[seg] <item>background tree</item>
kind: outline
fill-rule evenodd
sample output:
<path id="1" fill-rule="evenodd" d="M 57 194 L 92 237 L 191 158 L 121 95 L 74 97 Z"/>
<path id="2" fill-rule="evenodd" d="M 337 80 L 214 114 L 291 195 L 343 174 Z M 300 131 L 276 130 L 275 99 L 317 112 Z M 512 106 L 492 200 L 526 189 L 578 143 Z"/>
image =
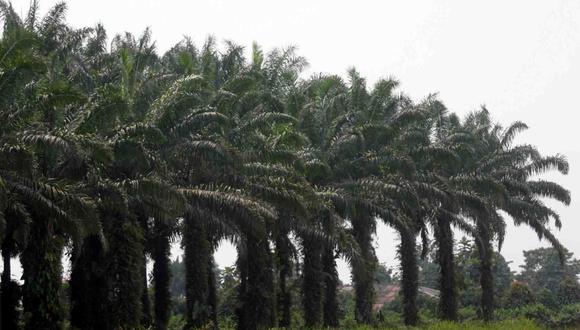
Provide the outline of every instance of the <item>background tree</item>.
<path id="1" fill-rule="evenodd" d="M 551 293 L 557 302 L 560 298 L 567 303 L 573 303 L 574 299 L 574 292 L 579 287 L 578 276 L 580 273 L 580 261 L 574 258 L 572 253 L 566 250 L 564 252 L 564 258 L 563 263 L 560 259 L 560 255 L 556 249 L 552 248 L 539 248 L 532 250 L 524 251 L 525 264 L 521 266 L 521 271 L 516 278 L 527 285 L 531 291 L 538 295 L 543 296 Z M 571 299 L 563 298 L 567 295 Z"/>

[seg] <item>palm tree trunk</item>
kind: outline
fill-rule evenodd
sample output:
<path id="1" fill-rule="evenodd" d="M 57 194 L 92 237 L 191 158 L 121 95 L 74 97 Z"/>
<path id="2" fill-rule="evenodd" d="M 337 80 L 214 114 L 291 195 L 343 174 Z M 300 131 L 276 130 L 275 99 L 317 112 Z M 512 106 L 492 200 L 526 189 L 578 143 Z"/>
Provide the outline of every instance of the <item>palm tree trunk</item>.
<path id="1" fill-rule="evenodd" d="M 240 302 L 242 306 L 237 320 L 244 323 L 238 323 L 238 329 L 268 329 L 276 326 L 276 296 L 274 283 L 273 264 L 273 257 L 270 249 L 269 242 L 265 234 L 258 237 L 251 235 L 246 235 L 246 242 L 245 247 L 246 255 L 242 257 L 242 267 L 245 268 L 245 277 L 242 281 L 244 291 L 240 291 Z"/>
<path id="2" fill-rule="evenodd" d="M 141 269 L 142 287 L 143 289 L 141 297 L 141 303 L 142 311 L 141 324 L 145 329 L 151 326 L 152 322 L 151 307 L 151 303 L 149 295 L 147 276 L 147 259 L 144 253 L 142 258 L 141 265 Z"/>
<path id="3" fill-rule="evenodd" d="M 352 277 L 355 293 L 355 319 L 360 323 L 370 324 L 373 322 L 372 311 L 372 306 L 375 298 L 374 283 L 374 279 L 377 261 L 372 242 L 372 237 L 375 227 L 373 218 L 367 214 L 359 214 L 352 219 L 352 224 L 354 236 L 361 250 L 361 254 L 360 258 L 352 261 Z"/>
<path id="4" fill-rule="evenodd" d="M 218 305 L 217 298 L 217 284 L 215 270 L 214 259 L 212 254 L 210 254 L 208 265 L 209 272 L 208 277 L 208 304 L 210 308 L 210 319 L 212 323 L 212 328 L 216 329 L 218 328 L 217 303 Z"/>
<path id="5" fill-rule="evenodd" d="M 276 242 L 276 252 L 277 266 L 279 275 L 278 286 L 277 302 L 279 319 L 278 324 L 281 328 L 291 328 L 291 313 L 292 297 L 288 287 L 287 281 L 292 274 L 291 243 L 287 233 L 286 232 L 278 234 Z"/>
<path id="6" fill-rule="evenodd" d="M 237 248 L 238 255 L 236 263 L 237 269 L 239 273 L 240 278 L 240 282 L 237 289 L 238 293 L 238 304 L 235 311 L 237 320 L 236 329 L 239 330 L 249 329 L 248 325 L 249 321 L 247 305 L 245 302 L 248 300 L 247 295 L 248 287 L 247 280 L 248 274 L 247 251 L 247 247 L 239 245 Z"/>
<path id="7" fill-rule="evenodd" d="M 61 258 L 64 245 L 63 240 L 54 233 L 47 219 L 38 217 L 29 233 L 30 242 L 21 255 L 24 282 L 23 291 L 23 303 L 25 322 L 25 329 L 35 329 L 58 330 L 64 328 L 64 311 L 60 297 L 60 293 L 62 282 L 62 271 Z"/>
<path id="8" fill-rule="evenodd" d="M 440 292 L 439 305 L 439 311 L 441 319 L 454 321 L 457 320 L 457 300 L 456 275 L 453 246 L 454 245 L 453 234 L 450 222 L 440 216 L 437 220 L 438 225 L 435 234 L 438 246 L 438 260 L 440 268 L 439 287 Z"/>
<path id="9" fill-rule="evenodd" d="M 106 307 L 107 311 L 105 315 L 110 316 L 109 324 L 110 328 L 134 329 L 140 327 L 141 317 L 141 302 L 143 290 L 142 265 L 144 250 L 144 241 L 142 228 L 136 219 L 127 214 L 125 210 L 116 210 L 112 208 L 103 208 L 101 212 L 103 219 L 103 229 L 108 245 L 107 253 L 103 258 L 101 271 L 103 271 L 106 283 L 109 288 Z"/>
<path id="10" fill-rule="evenodd" d="M 254 319 L 251 323 L 256 324 L 258 329 L 276 327 L 276 296 L 274 283 L 273 264 L 273 257 L 270 248 L 269 242 L 266 236 L 259 239 L 252 238 L 248 240 L 248 273 L 249 309 L 257 312 L 251 315 Z"/>
<path id="11" fill-rule="evenodd" d="M 171 296 L 169 288 L 171 279 L 169 253 L 170 255 L 169 226 L 163 220 L 155 219 L 154 224 L 153 242 L 152 246 L 153 270 L 154 300 L 154 319 L 155 329 L 160 330 L 167 329 L 171 308 Z"/>
<path id="12" fill-rule="evenodd" d="M 321 251 L 322 253 L 322 246 L 319 239 L 315 237 L 308 237 L 303 240 L 304 261 L 303 276 L 303 302 L 305 326 L 308 328 L 318 328 L 322 320 L 322 302 L 323 284 Z"/>
<path id="13" fill-rule="evenodd" d="M 11 279 L 11 266 L 10 262 L 12 253 L 10 247 L 13 246 L 9 238 L 6 238 L 2 248 L 3 270 L 1 281 L 0 318 L 0 329 L 16 329 L 18 321 L 18 312 L 16 308 L 18 301 L 18 297 L 16 284 Z"/>
<path id="14" fill-rule="evenodd" d="M 141 325 L 145 328 L 149 328 L 152 323 L 151 306 L 151 302 L 149 294 L 147 277 L 147 258 L 145 248 L 140 262 L 141 264 L 142 295 L 141 296 Z M 148 217 L 143 215 L 138 215 L 138 222 L 141 227 L 144 239 L 146 241 L 148 240 L 149 228 Z"/>
<path id="15" fill-rule="evenodd" d="M 402 276 L 401 281 L 402 285 L 403 307 L 403 316 L 405 325 L 410 326 L 415 326 L 418 321 L 418 309 L 417 305 L 418 287 L 418 268 L 416 252 L 416 234 L 410 229 L 401 229 L 401 243 L 399 249 L 399 256 L 401 263 L 401 270 Z"/>
<path id="16" fill-rule="evenodd" d="M 74 328 L 90 330 L 95 329 L 106 329 L 111 327 L 109 322 L 111 317 L 108 313 L 108 293 L 110 290 L 109 282 L 103 271 L 106 266 L 105 257 L 102 248 L 100 240 L 97 236 L 88 236 L 83 242 L 82 247 L 76 247 L 73 251 L 71 275 L 69 284 L 71 292 L 70 310 L 71 326 Z"/>
<path id="17" fill-rule="evenodd" d="M 323 326 L 329 328 L 335 328 L 339 326 L 339 321 L 337 293 L 338 285 L 339 281 L 333 246 L 325 246 L 322 258 L 323 268 L 324 284 L 323 317 Z"/>
<path id="18" fill-rule="evenodd" d="M 491 234 L 487 225 L 478 220 L 477 223 L 477 230 L 479 238 L 476 239 L 480 262 L 480 283 L 482 291 L 481 294 L 481 316 L 486 322 L 493 320 L 494 308 L 494 286 L 493 279 L 492 260 L 493 250 L 491 242 Z"/>
<path id="19" fill-rule="evenodd" d="M 184 259 L 186 278 L 186 329 L 194 329 L 206 326 L 211 322 L 211 311 L 208 302 L 209 297 L 208 276 L 210 276 L 210 269 L 208 269 L 211 253 L 211 248 L 204 229 L 199 219 L 189 216 L 185 220 L 182 242 L 184 250 Z"/>
<path id="20" fill-rule="evenodd" d="M 119 230 L 115 230 L 115 233 L 110 240 L 110 249 L 109 258 L 114 259 L 112 266 L 113 286 L 113 291 L 116 292 L 111 305 L 114 318 L 114 326 L 121 328 L 137 328 L 141 321 L 141 300 L 143 292 L 142 271 L 141 267 L 143 255 L 143 238 L 141 228 L 136 222 L 129 219 L 125 219 L 124 223 L 121 224 Z M 123 251 L 123 253 L 118 253 L 118 251 Z"/>

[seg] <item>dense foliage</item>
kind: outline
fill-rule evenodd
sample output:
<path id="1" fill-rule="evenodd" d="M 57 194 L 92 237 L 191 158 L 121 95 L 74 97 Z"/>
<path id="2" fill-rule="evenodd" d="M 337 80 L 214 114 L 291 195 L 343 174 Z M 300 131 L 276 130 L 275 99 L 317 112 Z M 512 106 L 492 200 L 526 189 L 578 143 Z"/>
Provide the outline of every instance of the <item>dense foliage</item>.
<path id="1" fill-rule="evenodd" d="M 306 327 L 339 326 L 339 283 L 335 260 L 340 257 L 351 263 L 354 292 L 353 321 L 364 324 L 374 324 L 375 278 L 380 265 L 374 250 L 373 239 L 377 221 L 383 221 L 399 233 L 399 248 L 402 322 L 410 326 L 420 322 L 419 294 L 420 258 L 427 256 L 432 235 L 439 272 L 435 278 L 442 293 L 437 312 L 444 320 L 458 320 L 462 279 L 456 275 L 465 271 L 478 276 L 469 280 L 482 286 L 476 303 L 481 319 L 491 321 L 497 301 L 496 290 L 506 284 L 497 277 L 494 243 L 502 244 L 507 220 L 528 226 L 553 245 L 562 262 L 567 254 L 549 228 L 553 224 L 560 229 L 560 216 L 543 202 L 548 197 L 569 205 L 570 193 L 557 184 L 537 177 L 550 170 L 568 173 L 568 164 L 564 156 L 543 156 L 531 145 L 515 143 L 516 134 L 528 127 L 519 121 L 506 127 L 494 123 L 485 107 L 460 120 L 434 94 L 417 103 L 399 91 L 396 79 L 381 79 L 371 88 L 354 68 L 344 77 L 318 74 L 306 79 L 300 76 L 307 63 L 292 47 L 265 52 L 255 43 L 249 52 L 230 41 L 219 47 L 211 37 L 199 49 L 187 37 L 162 55 L 157 52 L 148 29 L 139 37 L 128 34 L 114 36 L 110 42 L 102 25 L 77 29 L 65 24 L 66 5 L 58 4 L 41 19 L 35 0 L 26 16 L 20 17 L 7 2 L 0 1 L 2 32 L 0 43 L 0 239 L 3 261 L 1 313 L 3 328 L 46 329 L 107 329 L 168 328 L 173 310 L 181 310 L 180 327 L 187 329 L 215 327 L 227 315 L 240 330 L 295 326 L 297 310 Z M 230 240 L 238 250 L 237 266 L 216 277 L 213 255 L 221 240 Z M 182 242 L 184 274 L 179 285 L 171 280 L 170 243 L 175 240 Z M 63 298 L 62 255 L 71 260 L 69 304 Z M 456 255 L 455 229 L 465 232 L 476 244 Z M 22 288 L 12 282 L 9 260 L 18 256 L 23 268 Z M 147 280 L 147 258 L 153 261 L 151 289 Z M 574 294 L 573 282 L 561 289 Z M 171 292 L 179 288 L 184 295 L 172 298 Z M 463 257 L 473 260 L 471 264 L 457 263 Z"/>

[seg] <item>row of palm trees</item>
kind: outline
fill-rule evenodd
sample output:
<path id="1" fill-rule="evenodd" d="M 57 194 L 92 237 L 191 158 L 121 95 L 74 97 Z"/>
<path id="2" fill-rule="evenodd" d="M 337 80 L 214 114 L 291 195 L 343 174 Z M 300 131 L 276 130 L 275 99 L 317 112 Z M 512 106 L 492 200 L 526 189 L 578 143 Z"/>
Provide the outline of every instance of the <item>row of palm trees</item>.
<path id="1" fill-rule="evenodd" d="M 544 203 L 544 197 L 570 204 L 570 193 L 556 183 L 538 179 L 537 175 L 553 169 L 566 174 L 569 166 L 562 155 L 543 157 L 532 145 L 513 143 L 517 134 L 528 127 L 519 121 L 505 128 L 493 122 L 485 107 L 461 120 L 432 95 L 418 103 L 398 92 L 396 79 L 379 80 L 371 90 L 356 70 L 348 70 L 347 79 L 328 74 L 299 78 L 307 63 L 293 48 L 277 49 L 266 54 L 254 43 L 248 58 L 243 47 L 227 41 L 220 49 L 212 37 L 199 49 L 186 38 L 160 57 L 148 29 L 138 38 L 130 34 L 114 36 L 108 48 L 104 27 L 74 29 L 64 22 L 66 6 L 60 3 L 39 19 L 36 0 L 25 17 L 19 17 L 9 3 L 0 0 L 3 27 L 0 48 L 0 243 L 4 264 L 1 288 L 2 328 L 11 329 L 22 323 L 26 329 L 62 329 L 67 318 L 78 329 L 132 329 L 142 327 L 167 328 L 171 310 L 169 258 L 171 240 L 181 237 L 186 274 L 187 330 L 217 323 L 217 299 L 212 254 L 223 239 L 233 242 L 238 250 L 237 268 L 239 275 L 237 325 L 241 330 L 291 326 L 292 295 L 288 284 L 297 263 L 301 262 L 303 316 L 306 327 L 339 326 L 337 257 L 349 260 L 356 298 L 355 319 L 362 323 L 373 323 L 374 279 L 377 261 L 372 242 L 377 221 L 382 221 L 398 231 L 405 324 L 417 324 L 418 257 L 426 254 L 431 235 L 436 243 L 440 270 L 440 314 L 442 319 L 457 320 L 457 290 L 454 256 L 454 232 L 459 229 L 474 238 L 479 252 L 482 290 L 481 318 L 493 319 L 492 243 L 502 243 L 507 220 L 527 225 L 561 251 L 562 247 L 550 231 L 551 222 L 560 227 L 558 214 Z M 61 255 L 66 252 L 71 261 L 70 288 L 70 311 L 64 311 Z M 22 312 L 20 316 L 18 286 L 11 279 L 10 258 L 19 257 L 23 267 Z M 153 302 L 148 294 L 147 257 L 152 259 Z"/>

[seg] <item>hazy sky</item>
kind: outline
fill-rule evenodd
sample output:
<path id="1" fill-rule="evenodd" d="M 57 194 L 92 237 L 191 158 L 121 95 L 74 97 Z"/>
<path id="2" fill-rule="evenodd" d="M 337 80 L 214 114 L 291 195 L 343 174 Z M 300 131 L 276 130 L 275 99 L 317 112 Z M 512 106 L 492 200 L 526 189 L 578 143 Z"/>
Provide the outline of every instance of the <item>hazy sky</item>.
<path id="1" fill-rule="evenodd" d="M 519 119 L 531 127 L 519 140 L 534 144 L 545 154 L 561 153 L 568 157 L 571 167 L 569 176 L 551 175 L 547 177 L 560 183 L 572 191 L 572 204 L 568 207 L 554 205 L 563 218 L 563 230 L 556 233 L 564 245 L 580 257 L 580 224 L 577 219 L 580 208 L 574 197 L 580 190 L 580 115 L 580 1 L 464 1 L 323 1 L 303 0 L 285 1 L 133 0 L 99 1 L 69 0 L 68 22 L 79 27 L 102 22 L 111 36 L 126 31 L 139 34 L 147 27 L 151 27 L 159 50 L 166 50 L 185 36 L 190 36 L 199 44 L 210 34 L 221 40 L 227 39 L 249 47 L 254 40 L 266 48 L 295 45 L 310 62 L 309 72 L 344 73 L 348 67 L 354 66 L 372 83 L 381 77 L 394 76 L 401 81 L 401 90 L 418 100 L 436 91 L 449 109 L 463 116 L 485 104 L 497 120 L 506 124 Z M 529 228 L 510 226 L 502 253 L 517 266 L 523 261 L 522 250 L 538 247 L 537 237 Z M 380 226 L 377 235 L 377 254 L 380 261 L 395 267 L 394 254 L 396 236 L 386 226 Z M 223 247 L 215 256 L 220 266 L 229 265 L 235 260 L 235 251 L 230 247 Z M 26 12 L 30 0 L 11 1 L 20 13 Z M 341 279 L 349 281 L 348 270 L 343 262 L 340 267 Z M 57 1 L 41 1 L 42 13 Z"/>

